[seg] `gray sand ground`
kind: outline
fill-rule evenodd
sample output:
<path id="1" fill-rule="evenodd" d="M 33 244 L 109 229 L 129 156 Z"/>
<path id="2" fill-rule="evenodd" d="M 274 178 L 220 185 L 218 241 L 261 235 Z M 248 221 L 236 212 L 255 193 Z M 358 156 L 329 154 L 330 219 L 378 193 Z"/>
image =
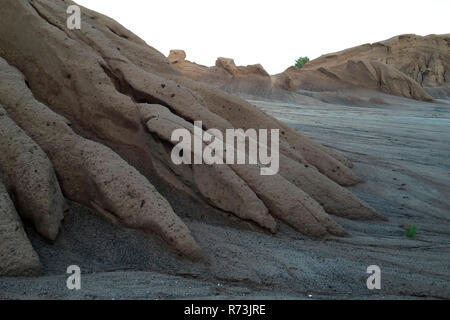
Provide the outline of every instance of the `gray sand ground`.
<path id="1" fill-rule="evenodd" d="M 355 170 L 366 182 L 351 188 L 353 192 L 376 208 L 378 212 L 389 218 L 389 222 L 365 223 L 336 218 L 351 234 L 352 238 L 336 238 L 319 241 L 311 240 L 296 233 L 286 225 L 280 225 L 278 234 L 272 235 L 264 232 L 252 225 L 211 210 L 202 210 L 194 203 L 178 198 L 168 190 L 163 192 L 188 225 L 207 256 L 206 263 L 193 263 L 179 259 L 159 241 L 136 231 L 119 229 L 105 222 L 85 208 L 72 204 L 64 223 L 61 235 L 54 245 L 43 242 L 28 226 L 27 231 L 41 259 L 45 275 L 39 278 L 0 278 L 0 299 L 153 299 L 214 298 L 347 299 L 450 298 L 450 102 L 421 103 L 399 98 L 383 97 L 396 105 L 342 106 L 337 105 L 303 106 L 271 102 L 251 101 L 262 109 L 323 144 L 336 148 L 355 163 Z M 66 287 L 66 267 L 73 264 L 80 266 L 82 271 L 82 290 L 70 292 Z M 381 267 L 382 290 L 368 290 L 366 286 L 366 267 L 375 264 Z M 419 230 L 416 240 L 407 238 L 401 226 L 416 224 Z"/>

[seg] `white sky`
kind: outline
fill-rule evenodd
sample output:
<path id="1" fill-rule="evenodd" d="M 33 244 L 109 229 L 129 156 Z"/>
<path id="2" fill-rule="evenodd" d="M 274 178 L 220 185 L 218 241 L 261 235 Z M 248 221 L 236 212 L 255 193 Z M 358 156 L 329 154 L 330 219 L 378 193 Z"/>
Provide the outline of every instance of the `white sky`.
<path id="1" fill-rule="evenodd" d="M 399 34 L 412 33 L 421 35 L 450 33 L 450 0 L 323 0 L 187 0 L 74 0 L 79 4 L 104 14 L 114 19 L 139 36 L 149 44 L 167 56 L 171 49 L 182 49 L 186 51 L 188 60 L 209 66 L 214 64 L 217 57 L 234 58 L 237 65 L 261 63 L 270 74 L 282 72 L 300 56 L 308 56 L 312 59 L 321 55 L 365 43 L 380 41 Z"/>

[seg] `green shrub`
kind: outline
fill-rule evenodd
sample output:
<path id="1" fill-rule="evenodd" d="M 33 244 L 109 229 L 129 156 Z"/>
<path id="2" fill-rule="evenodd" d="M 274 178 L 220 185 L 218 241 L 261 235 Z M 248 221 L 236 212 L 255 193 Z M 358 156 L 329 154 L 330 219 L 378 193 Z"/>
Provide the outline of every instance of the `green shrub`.
<path id="1" fill-rule="evenodd" d="M 295 63 L 295 67 L 299 68 L 300 69 L 308 62 L 310 61 L 308 57 L 304 56 L 306 57 L 301 57 L 297 59 Z"/>
<path id="2" fill-rule="evenodd" d="M 406 234 L 409 238 L 414 239 L 416 238 L 416 236 L 418 229 L 416 225 L 412 225 L 407 227 L 406 228 Z"/>

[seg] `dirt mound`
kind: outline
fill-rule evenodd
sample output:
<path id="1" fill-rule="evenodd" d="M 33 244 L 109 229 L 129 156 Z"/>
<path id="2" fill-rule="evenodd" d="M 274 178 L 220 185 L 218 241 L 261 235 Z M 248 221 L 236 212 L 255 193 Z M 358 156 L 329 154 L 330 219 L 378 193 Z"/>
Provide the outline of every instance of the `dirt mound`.
<path id="1" fill-rule="evenodd" d="M 158 235 L 179 253 L 193 259 L 202 257 L 202 250 L 186 225 L 158 190 L 154 181 L 178 195 L 253 222 L 263 228 L 276 232 L 279 218 L 300 232 L 313 237 L 342 236 L 347 234 L 328 214 L 333 214 L 354 219 L 382 219 L 373 209 L 341 186 L 353 185 L 361 181 L 350 169 L 348 161 L 304 137 L 245 101 L 188 78 L 172 66 L 169 61 L 181 65 L 186 63 L 182 53 L 173 54 L 169 60 L 113 20 L 82 7 L 82 30 L 68 30 L 66 8 L 73 2 L 34 0 L 23 1 L 7 0 L 0 16 L 0 29 L 9 31 L 0 33 L 0 100 L 10 120 L 22 129 L 29 142 L 39 146 L 41 162 L 54 165 L 45 167 L 49 173 L 49 183 L 60 187 L 65 197 L 88 207 L 114 224 Z M 259 165 L 175 165 L 170 156 L 173 143 L 169 136 L 174 129 L 183 128 L 191 131 L 194 120 L 203 121 L 203 130 L 216 129 L 223 133 L 229 128 L 280 129 L 280 172 L 273 176 L 261 176 Z M 232 60 L 219 59 L 214 70 L 232 78 L 253 79 L 270 82 L 269 76 L 260 66 L 236 67 Z M 26 208 L 18 206 L 20 216 L 32 220 L 41 236 L 46 236 L 45 228 L 38 228 L 46 212 L 28 216 Z M 6 157 L 0 163 L 11 172 L 19 165 Z M 42 193 L 40 203 L 61 203 L 52 198 L 56 194 Z M 3 149 L 15 145 L 6 143 L 10 133 L 0 137 Z M 19 192 L 25 197 L 34 190 L 24 184 Z M 51 179 L 52 170 L 56 171 L 57 181 Z M 59 214 L 52 222 L 57 225 Z M 199 77 L 203 68 L 197 68 Z"/>
<path id="2" fill-rule="evenodd" d="M 293 67 L 278 75 L 274 76 L 274 81 L 276 85 L 287 90 L 294 91 L 301 89 L 315 91 L 337 90 L 341 89 L 362 88 L 381 91 L 389 94 L 402 96 L 419 100 L 428 101 L 432 100 L 432 95 L 438 97 L 450 94 L 450 35 L 430 35 L 425 37 L 414 35 L 402 35 L 387 40 L 371 44 L 367 44 L 323 56 L 308 63 L 300 70 Z"/>

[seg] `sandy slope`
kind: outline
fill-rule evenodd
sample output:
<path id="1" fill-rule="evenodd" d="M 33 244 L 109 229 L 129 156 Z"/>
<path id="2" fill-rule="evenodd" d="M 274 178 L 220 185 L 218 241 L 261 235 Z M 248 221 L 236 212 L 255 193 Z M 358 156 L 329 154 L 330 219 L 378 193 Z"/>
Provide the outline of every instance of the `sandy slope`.
<path id="1" fill-rule="evenodd" d="M 179 260 L 162 250 L 156 241 L 148 241 L 148 236 L 135 231 L 119 229 L 106 223 L 86 209 L 73 205 L 64 222 L 62 235 L 53 246 L 42 241 L 28 228 L 33 244 L 40 256 L 45 274 L 42 278 L 26 279 L 0 278 L 0 298 L 46 298 L 105 299 L 134 298 L 138 299 L 171 298 L 294 298 L 306 299 L 313 298 L 450 298 L 450 151 L 447 144 L 450 139 L 450 101 L 440 101 L 432 104 L 385 96 L 393 105 L 340 106 L 329 105 L 303 107 L 284 103 L 251 101 L 262 109 L 324 144 L 335 146 L 355 163 L 355 171 L 367 181 L 350 189 L 373 206 L 376 210 L 389 218 L 389 222 L 357 222 L 336 218 L 350 233 L 352 237 L 320 241 L 310 240 L 282 224 L 277 235 L 266 234 L 241 221 L 224 217 L 222 213 L 208 211 L 167 191 L 162 191 L 175 209 L 183 213 L 182 217 L 202 247 L 207 248 L 208 264 L 199 264 Z M 71 264 L 78 264 L 83 271 L 82 290 L 73 293 L 65 288 L 65 268 Z M 366 267 L 373 264 L 380 265 L 382 272 L 382 290 L 372 292 L 366 288 Z M 407 239 L 401 225 L 415 224 L 420 228 L 416 240 Z"/>

